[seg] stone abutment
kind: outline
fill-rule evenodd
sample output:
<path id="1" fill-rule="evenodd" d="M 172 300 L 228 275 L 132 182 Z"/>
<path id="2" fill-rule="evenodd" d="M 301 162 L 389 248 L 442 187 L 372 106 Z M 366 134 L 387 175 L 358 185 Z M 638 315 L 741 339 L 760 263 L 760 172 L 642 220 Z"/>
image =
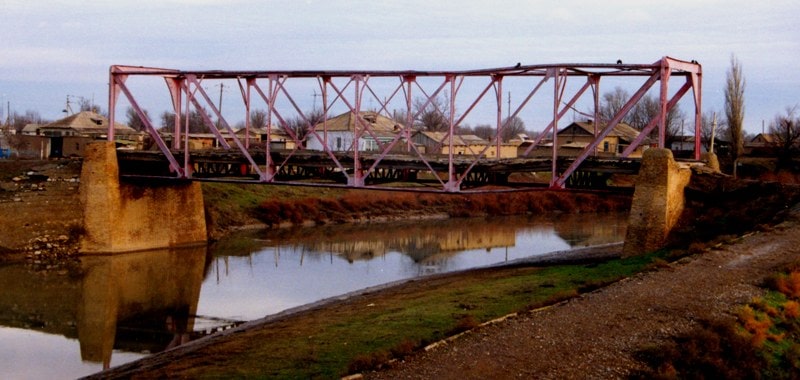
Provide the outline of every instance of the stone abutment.
<path id="1" fill-rule="evenodd" d="M 81 242 L 81 253 L 110 253 L 192 245 L 207 242 L 207 235 L 202 191 L 199 182 L 166 182 L 128 183 L 120 181 L 115 146 L 114 142 L 97 142 L 86 147 L 81 175 L 80 197 L 84 213 L 84 235 Z"/>

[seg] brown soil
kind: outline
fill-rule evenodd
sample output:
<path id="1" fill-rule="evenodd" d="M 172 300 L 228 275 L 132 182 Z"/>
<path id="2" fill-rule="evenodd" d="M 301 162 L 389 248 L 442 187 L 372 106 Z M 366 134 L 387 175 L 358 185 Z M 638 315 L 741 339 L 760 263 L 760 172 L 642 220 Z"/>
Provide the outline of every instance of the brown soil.
<path id="1" fill-rule="evenodd" d="M 82 215 L 78 195 L 79 188 L 80 162 L 69 160 L 52 161 L 0 160 L 0 261 L 9 259 L 8 251 L 30 250 L 36 239 L 58 240 L 65 241 L 74 229 L 82 224 Z"/>

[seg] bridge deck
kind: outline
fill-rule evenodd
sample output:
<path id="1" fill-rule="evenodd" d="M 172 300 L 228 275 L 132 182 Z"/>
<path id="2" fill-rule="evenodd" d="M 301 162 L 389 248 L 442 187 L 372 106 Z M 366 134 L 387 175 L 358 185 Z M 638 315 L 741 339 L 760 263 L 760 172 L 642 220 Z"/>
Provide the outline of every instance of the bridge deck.
<path id="1" fill-rule="evenodd" d="M 258 182 L 279 184 L 328 185 L 346 180 L 337 163 L 347 168 L 353 168 L 355 159 L 352 152 L 342 152 L 331 155 L 322 152 L 306 151 L 270 151 L 271 162 L 281 162 L 280 166 L 270 168 L 276 174 L 268 182 L 259 178 L 247 157 L 237 150 L 211 150 L 193 151 L 190 156 L 190 165 L 193 169 L 190 179 L 200 181 Z M 547 184 L 533 179 L 525 174 L 550 173 L 553 167 L 551 158 L 541 157 L 497 159 L 479 159 L 465 157 L 454 157 L 452 164 L 456 173 L 467 173 L 464 183 L 472 187 L 490 185 L 540 186 Z M 423 160 L 407 155 L 382 155 L 361 153 L 358 157 L 361 168 L 374 168 L 366 177 L 367 186 L 379 186 L 401 181 L 406 186 L 425 185 L 436 181 L 435 175 L 446 176 L 451 162 L 447 156 L 430 156 Z M 604 187 L 605 180 L 612 174 L 637 174 L 641 160 L 628 158 L 590 157 L 583 162 L 574 181 L 569 183 L 570 187 Z M 131 178 L 160 177 L 176 177 L 169 170 L 169 163 L 164 155 L 157 151 L 122 151 L 118 152 L 121 176 Z M 248 153 L 262 168 L 266 167 L 266 152 L 262 149 L 249 149 Z M 562 157 L 557 160 L 557 170 L 564 170 L 574 162 L 573 157 Z M 183 152 L 174 150 L 173 154 L 178 161 L 183 162 L 185 158 Z M 523 175 L 510 178 L 514 173 Z M 587 182 L 587 176 L 594 179 Z"/>

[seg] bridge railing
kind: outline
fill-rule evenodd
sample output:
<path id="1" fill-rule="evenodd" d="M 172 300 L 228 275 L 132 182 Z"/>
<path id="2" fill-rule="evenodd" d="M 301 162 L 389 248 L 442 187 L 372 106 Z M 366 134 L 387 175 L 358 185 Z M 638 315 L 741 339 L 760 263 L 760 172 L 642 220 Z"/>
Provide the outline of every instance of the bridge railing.
<path id="1" fill-rule="evenodd" d="M 529 120 L 528 129 L 544 126 L 542 131 L 519 155 L 525 157 L 535 150 L 551 149 L 552 162 L 550 187 L 563 188 L 569 178 L 587 158 L 597 154 L 599 146 L 648 91 L 658 84 L 659 111 L 620 156 L 627 157 L 645 142 L 646 137 L 658 131 L 657 147 L 664 147 L 667 115 L 690 89 L 693 96 L 695 147 L 695 159 L 700 153 L 701 98 L 700 93 L 702 72 L 700 64 L 664 57 L 651 64 L 582 64 L 518 65 L 491 69 L 452 71 L 192 71 L 116 65 L 110 67 L 109 94 L 110 125 L 114 125 L 121 93 L 169 164 L 170 171 L 178 178 L 192 178 L 191 119 L 195 114 L 221 148 L 238 151 L 246 160 L 261 182 L 277 182 L 276 175 L 301 150 L 316 150 L 327 156 L 351 187 L 366 187 L 366 178 L 375 173 L 383 159 L 400 151 L 423 163 L 434 175 L 442 191 L 457 193 L 476 166 L 485 161 L 502 159 L 503 143 L 516 120 Z M 590 109 L 594 136 L 565 170 L 559 167 L 559 122 L 571 111 L 575 112 L 581 103 Z M 638 89 L 610 120 L 599 120 L 600 79 L 637 84 Z M 130 78 L 157 78 L 166 84 L 165 108 L 174 115 L 171 125 L 159 129 L 150 119 L 142 103 L 156 97 Z M 467 124 L 491 128 L 493 139 L 488 143 L 470 145 L 458 131 Z M 250 153 L 254 114 L 261 116 L 266 154 L 259 161 Z M 269 154 L 275 135 L 281 135 L 289 154 Z M 222 102 L 223 88 L 239 91 L 242 100 Z M 431 153 L 447 157 L 447 172 L 432 162 Z M 243 118 L 243 134 L 237 132 L 228 120 L 231 116 Z M 683 77 L 684 81 L 676 91 L 670 91 L 669 81 L 674 77 Z M 219 100 L 212 99 L 211 90 L 219 86 Z M 368 148 L 370 159 L 366 165 L 360 158 Z M 342 151 L 353 159 L 345 162 L 340 159 Z M 469 161 L 468 165 L 454 165 L 455 159 Z M 109 140 L 114 140 L 114 129 L 109 128 Z M 165 129 L 169 131 L 171 142 L 163 137 Z"/>

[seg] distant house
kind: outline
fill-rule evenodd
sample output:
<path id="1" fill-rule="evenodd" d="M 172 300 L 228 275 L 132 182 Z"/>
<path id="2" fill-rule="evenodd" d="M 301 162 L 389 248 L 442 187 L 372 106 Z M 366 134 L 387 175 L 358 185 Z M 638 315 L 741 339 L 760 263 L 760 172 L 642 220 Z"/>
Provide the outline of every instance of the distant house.
<path id="1" fill-rule="evenodd" d="M 372 111 L 364 111 L 357 115 L 353 112 L 347 112 L 329 119 L 323 123 L 318 123 L 314 128 L 315 133 L 308 133 L 306 140 L 306 149 L 311 150 L 322 151 L 326 150 L 335 151 L 352 151 L 355 143 L 359 151 L 375 151 L 379 149 L 379 144 L 390 143 L 404 129 L 403 125 L 387 117 Z"/>
<path id="2" fill-rule="evenodd" d="M 577 155 L 595 140 L 595 124 L 591 121 L 584 122 L 574 122 L 562 129 L 557 134 L 557 142 L 560 155 Z M 632 127 L 623 123 L 618 123 L 596 147 L 595 153 L 600 155 L 617 156 L 621 154 L 639 135 L 639 131 Z M 645 148 L 650 143 L 649 139 L 644 139 L 640 144 L 628 157 L 641 157 Z M 596 126 L 598 134 L 606 126 L 601 124 Z"/>
<path id="3" fill-rule="evenodd" d="M 89 111 L 83 111 L 44 125 L 39 128 L 40 135 L 55 137 L 75 136 L 88 137 L 95 139 L 102 139 L 107 138 L 109 127 L 109 120 L 105 117 L 99 114 Z M 119 123 L 115 123 L 114 130 L 115 136 L 119 138 L 123 138 L 134 135 L 141 135 L 141 133 L 125 125 Z"/>
<path id="4" fill-rule="evenodd" d="M 764 133 L 760 133 L 750 140 L 749 145 L 754 146 L 769 146 L 777 144 L 778 138 L 774 134 Z"/>
<path id="5" fill-rule="evenodd" d="M 447 132 L 418 131 L 413 135 L 412 140 L 417 146 L 423 146 L 426 153 L 448 155 L 450 152 L 451 139 L 453 155 L 470 155 L 475 156 L 484 153 L 484 157 L 491 158 L 497 157 L 497 147 L 495 143 L 481 138 L 473 134 L 460 134 L 449 136 Z M 500 158 L 511 158 L 517 156 L 517 147 L 521 141 L 517 141 L 517 143 L 505 143 L 500 145 Z"/>
<path id="6" fill-rule="evenodd" d="M 20 152 L 22 156 L 43 158 L 56 157 L 81 156 L 87 143 L 94 140 L 107 139 L 109 122 L 107 118 L 94 112 L 84 111 L 44 125 L 30 124 L 25 126 L 20 137 L 24 140 L 25 150 Z M 115 140 L 119 146 L 127 146 L 132 145 L 140 147 L 143 139 L 143 134 L 125 125 L 117 123 L 114 128 Z"/>
<path id="7" fill-rule="evenodd" d="M 291 150 L 296 147 L 295 140 L 281 128 L 274 126 L 272 126 L 268 132 L 267 128 L 250 128 L 250 142 L 251 146 L 255 143 L 261 144 L 268 139 L 270 140 L 270 149 L 287 149 Z M 245 135 L 245 129 L 242 128 L 235 132 L 240 139 L 244 139 Z"/>
<path id="8" fill-rule="evenodd" d="M 40 134 L 40 129 L 42 126 L 42 124 L 38 124 L 32 123 L 30 124 L 26 124 L 20 132 L 21 135 L 30 136 L 36 136 Z"/>
<path id="9" fill-rule="evenodd" d="M 764 133 L 760 133 L 744 144 L 744 152 L 746 155 L 761 156 L 771 156 L 775 154 L 779 144 L 779 138 L 774 134 Z"/>

